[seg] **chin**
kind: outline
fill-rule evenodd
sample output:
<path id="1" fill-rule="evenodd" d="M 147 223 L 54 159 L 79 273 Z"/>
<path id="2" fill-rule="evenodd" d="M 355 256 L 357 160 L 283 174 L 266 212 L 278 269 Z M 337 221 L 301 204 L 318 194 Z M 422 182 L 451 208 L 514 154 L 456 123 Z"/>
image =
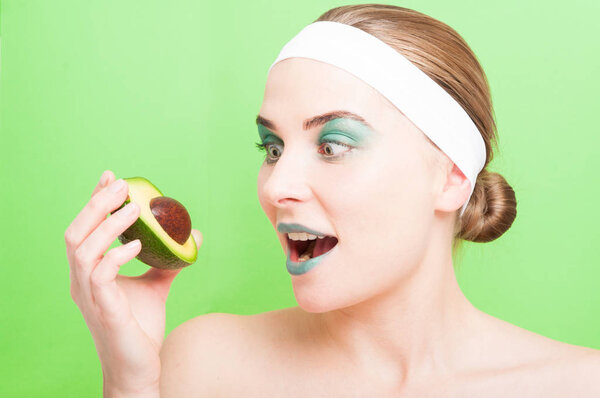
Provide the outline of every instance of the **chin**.
<path id="1" fill-rule="evenodd" d="M 324 300 L 320 300 L 314 296 L 305 294 L 295 294 L 296 300 L 300 308 L 307 312 L 312 313 L 324 313 L 333 310 L 337 309 L 338 307 Z"/>
<path id="2" fill-rule="evenodd" d="M 304 311 L 312 313 L 321 313 L 329 311 L 336 308 L 336 306 L 332 290 L 330 284 L 324 282 L 323 277 L 319 278 L 316 268 L 301 276 L 291 275 L 291 279 L 295 298 L 298 304 Z"/>
<path id="3" fill-rule="evenodd" d="M 350 292 L 342 288 L 343 284 L 334 283 L 333 285 L 323 276 L 319 277 L 316 272 L 311 275 L 310 273 L 300 276 L 291 276 L 294 295 L 300 308 L 309 313 L 323 313 L 343 308 L 352 305 L 357 301 L 357 297 L 347 297 Z M 342 290 L 337 290 L 336 287 Z"/>

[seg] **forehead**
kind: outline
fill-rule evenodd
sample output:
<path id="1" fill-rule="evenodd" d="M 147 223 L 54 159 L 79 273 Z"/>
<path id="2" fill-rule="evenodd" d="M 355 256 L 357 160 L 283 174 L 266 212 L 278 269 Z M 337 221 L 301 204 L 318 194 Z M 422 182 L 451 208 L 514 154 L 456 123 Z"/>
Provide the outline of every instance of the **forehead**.
<path id="1" fill-rule="evenodd" d="M 298 120 L 303 120 L 307 117 L 324 113 L 336 109 L 344 109 L 362 116 L 373 124 L 382 123 L 387 118 L 393 117 L 395 113 L 400 113 L 389 101 L 373 88 L 352 74 L 338 67 L 316 60 L 304 58 L 289 58 L 275 64 L 268 75 L 260 114 L 268 118 L 270 114 L 274 117 Z"/>

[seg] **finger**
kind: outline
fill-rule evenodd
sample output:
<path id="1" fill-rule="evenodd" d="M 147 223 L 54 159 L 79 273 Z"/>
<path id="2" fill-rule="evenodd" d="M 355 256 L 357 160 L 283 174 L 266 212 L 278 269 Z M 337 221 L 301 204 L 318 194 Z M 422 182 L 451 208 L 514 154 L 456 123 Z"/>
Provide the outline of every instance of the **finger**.
<path id="1" fill-rule="evenodd" d="M 115 177 L 111 170 L 105 170 L 102 174 L 100 179 L 98 183 L 94 189 L 92 194 L 91 197 L 92 197 L 103 188 L 114 181 Z"/>
<path id="2" fill-rule="evenodd" d="M 118 237 L 136 221 L 140 213 L 140 208 L 135 202 L 131 202 L 123 208 L 116 212 L 101 223 L 82 243 L 77 250 L 79 263 L 78 272 L 82 272 L 88 274 L 92 272 L 94 267 L 98 264 L 98 261 L 94 261 L 102 256 L 102 255 Z"/>
<path id="3" fill-rule="evenodd" d="M 203 237 L 200 231 L 195 229 L 192 229 L 192 234 L 196 243 L 197 248 L 200 248 L 201 245 L 203 240 Z"/>
<path id="4" fill-rule="evenodd" d="M 65 232 L 65 240 L 68 254 L 72 253 L 73 249 L 77 247 L 76 242 L 73 235 L 76 233 L 74 225 L 77 218 L 77 216 L 67 228 Z M 92 197 L 103 188 L 110 183 L 111 183 L 114 178 L 114 174 L 109 170 L 105 170 L 102 174 L 99 181 L 94 190 L 92 194 Z M 69 263 L 72 263 L 71 258 L 69 258 Z"/>
<path id="5" fill-rule="evenodd" d="M 83 209 L 79 213 L 68 228 L 65 234 L 65 238 L 67 245 L 72 251 L 80 246 L 80 245 L 102 221 L 106 220 L 106 215 L 120 206 L 124 202 L 128 195 L 128 184 L 122 179 L 113 182 L 109 185 L 103 188 L 89 200 Z M 113 189 L 121 188 L 115 192 Z"/>
<path id="6" fill-rule="evenodd" d="M 100 263 L 103 258 L 103 254 L 109 247 L 114 240 L 132 224 L 133 224 L 138 217 L 140 211 L 138 205 L 132 202 L 112 215 L 98 226 L 80 246 L 76 251 L 75 270 L 75 277 L 86 300 L 93 300 L 90 285 L 90 275 L 94 269 Z M 132 209 L 133 213 L 127 214 L 128 209 Z"/>
<path id="7" fill-rule="evenodd" d="M 121 266 L 137 256 L 141 249 L 141 242 L 137 239 L 127 244 L 111 249 L 94 269 L 90 276 L 90 285 L 92 301 L 101 311 L 105 319 L 112 321 L 124 320 L 128 313 L 122 304 L 126 298 L 121 293 L 116 282 L 116 277 Z"/>

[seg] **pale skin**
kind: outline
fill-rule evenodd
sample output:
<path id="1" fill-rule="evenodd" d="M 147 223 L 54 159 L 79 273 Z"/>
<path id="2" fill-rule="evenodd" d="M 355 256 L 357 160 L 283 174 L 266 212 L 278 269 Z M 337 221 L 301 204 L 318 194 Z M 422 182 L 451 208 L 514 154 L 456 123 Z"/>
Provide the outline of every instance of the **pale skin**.
<path id="1" fill-rule="evenodd" d="M 102 366 L 104 396 L 115 397 L 142 397 L 157 396 L 161 369 L 159 353 L 163 343 L 165 327 L 165 304 L 172 281 L 181 270 L 163 270 L 152 268 L 142 275 L 134 277 L 118 275 L 119 267 L 135 257 L 140 252 L 140 247 L 119 246 L 107 251 L 112 242 L 137 219 L 140 213 L 139 207 L 134 207 L 132 214 L 125 214 L 123 208 L 106 219 L 107 214 L 120 207 L 127 197 L 128 191 L 126 183 L 120 190 L 110 191 L 114 187 L 118 187 L 114 174 L 109 170 L 103 173 L 88 202 L 67 228 L 65 232 L 66 251 L 70 270 L 70 292 L 73 300 L 81 312 L 90 331 Z M 202 236 L 198 230 L 192 230 L 197 246 L 201 246 Z"/>
<path id="2" fill-rule="evenodd" d="M 271 131 L 284 142 L 269 153 L 274 163 L 263 162 L 257 180 L 258 199 L 287 255 L 287 237 L 275 229 L 279 222 L 297 222 L 338 238 L 338 249 L 308 273 L 290 276 L 298 306 L 254 315 L 206 314 L 187 321 L 161 341 L 164 330 L 164 304 L 175 273 L 133 278 L 117 276 L 118 265 L 99 283 L 89 285 L 93 270 L 111 262 L 97 260 L 119 233 L 136 219 L 118 222 L 97 237 L 96 251 L 79 249 L 95 228 L 101 228 L 104 215 L 120 206 L 127 194 L 97 196 L 96 213 L 84 209 L 65 233 L 73 285 L 100 292 L 103 287 L 124 289 L 120 300 L 99 305 L 77 290 L 74 296 L 92 332 L 105 373 L 105 396 L 156 396 L 167 397 L 197 396 L 376 397 L 485 397 L 600 396 L 600 351 L 556 341 L 495 318 L 475 308 L 464 296 L 454 275 L 451 246 L 455 214 L 467 199 L 471 186 L 460 170 L 381 94 L 345 71 L 314 60 L 294 58 L 277 63 L 269 73 L 260 115 L 274 122 L 277 129 Z M 318 139 L 322 125 L 303 131 L 303 120 L 335 110 L 346 110 L 363 116 L 375 132 L 358 148 L 336 160 L 328 160 Z M 117 308 L 132 308 L 109 322 L 99 321 Z M 137 251 L 121 256 L 113 255 L 115 263 L 123 263 L 136 256 Z M 138 298 L 158 296 L 150 307 Z M 331 146 L 336 155 L 343 155 L 349 148 Z M 133 352 L 123 341 L 138 341 Z M 194 229 L 197 245 L 201 245 L 202 235 Z M 99 185 L 94 194 L 106 191 Z M 143 287 L 158 286 L 150 292 Z M 115 176 L 108 171 L 109 183 Z"/>

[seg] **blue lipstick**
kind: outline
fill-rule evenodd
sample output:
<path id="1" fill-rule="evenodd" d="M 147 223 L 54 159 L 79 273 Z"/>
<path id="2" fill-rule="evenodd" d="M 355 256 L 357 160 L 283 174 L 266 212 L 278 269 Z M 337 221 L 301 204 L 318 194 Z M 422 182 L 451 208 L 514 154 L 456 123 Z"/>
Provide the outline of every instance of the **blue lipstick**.
<path id="1" fill-rule="evenodd" d="M 286 267 L 289 273 L 293 275 L 301 275 L 307 272 L 313 268 L 321 262 L 333 249 L 321 255 L 302 262 L 295 262 L 290 259 L 290 251 L 288 248 L 288 252 L 286 260 Z"/>
<path id="2" fill-rule="evenodd" d="M 304 232 L 315 235 L 322 236 L 326 236 L 327 234 L 316 231 L 297 223 L 278 223 L 277 230 L 282 233 Z"/>
<path id="3" fill-rule="evenodd" d="M 288 241 L 288 246 L 286 262 L 286 268 L 291 275 L 301 275 L 307 272 L 319 264 L 335 247 L 323 254 L 305 261 L 297 262 L 292 261 L 290 257 L 291 251 Z M 304 232 L 320 236 L 328 236 L 325 234 L 295 223 L 289 224 L 281 223 L 277 227 L 278 231 L 283 233 L 298 232 Z"/>

